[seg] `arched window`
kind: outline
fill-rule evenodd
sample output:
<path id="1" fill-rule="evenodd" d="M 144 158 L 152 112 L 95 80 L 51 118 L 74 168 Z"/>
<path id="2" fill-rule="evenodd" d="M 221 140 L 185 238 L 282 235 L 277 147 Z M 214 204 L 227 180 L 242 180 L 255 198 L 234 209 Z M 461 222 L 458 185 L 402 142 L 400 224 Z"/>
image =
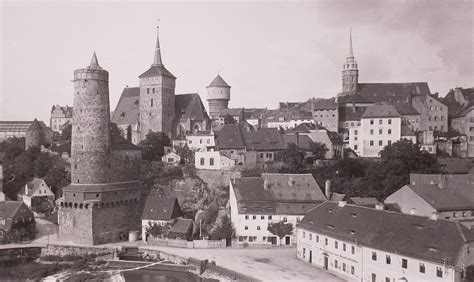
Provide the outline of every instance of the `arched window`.
<path id="1" fill-rule="evenodd" d="M 193 128 L 194 133 L 195 132 L 199 132 L 200 130 L 200 126 L 197 124 L 195 124 Z"/>

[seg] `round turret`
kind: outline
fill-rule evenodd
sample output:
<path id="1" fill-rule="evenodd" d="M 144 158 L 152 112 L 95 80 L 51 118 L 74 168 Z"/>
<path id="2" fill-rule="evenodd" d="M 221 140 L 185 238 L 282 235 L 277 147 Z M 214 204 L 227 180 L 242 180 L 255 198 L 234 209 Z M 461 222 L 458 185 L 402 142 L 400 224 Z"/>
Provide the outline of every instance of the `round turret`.
<path id="1" fill-rule="evenodd" d="M 44 134 L 43 129 L 41 125 L 36 118 L 34 120 L 28 129 L 25 136 L 25 148 L 26 150 L 31 147 L 39 147 L 43 144 L 44 140 Z"/>
<path id="2" fill-rule="evenodd" d="M 111 182 L 109 170 L 110 166 L 110 114 L 108 80 L 108 72 L 99 66 L 95 52 L 90 64 L 87 68 L 79 69 L 74 72 L 74 98 L 72 128 L 72 146 L 71 150 L 72 164 L 71 182 L 74 184 L 83 184 L 106 183 Z"/>
<path id="3" fill-rule="evenodd" d="M 221 110 L 228 108 L 228 104 L 230 99 L 230 90 L 231 86 L 224 81 L 220 75 L 216 75 L 218 76 L 207 86 L 207 98 L 209 105 L 209 113 L 211 117 L 217 116 Z"/>

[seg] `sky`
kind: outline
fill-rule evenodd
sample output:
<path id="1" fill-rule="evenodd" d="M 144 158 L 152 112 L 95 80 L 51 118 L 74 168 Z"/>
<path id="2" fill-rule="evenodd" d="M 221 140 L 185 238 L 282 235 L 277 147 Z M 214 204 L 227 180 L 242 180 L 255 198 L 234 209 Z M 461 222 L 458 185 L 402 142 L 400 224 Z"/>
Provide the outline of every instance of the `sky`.
<path id="1" fill-rule="evenodd" d="M 109 71 L 110 107 L 114 110 L 124 86 L 138 86 L 138 76 L 152 65 L 158 19 L 163 64 L 177 77 L 176 94 L 199 93 L 207 108 L 206 87 L 218 73 L 232 86 L 230 107 L 259 107 L 276 108 L 279 102 L 305 101 L 311 97 L 322 98 L 334 97 L 341 89 L 341 70 L 348 51 L 350 27 L 352 30 L 354 54 L 359 66 L 359 82 L 404 82 L 427 81 L 433 93 L 438 91 L 442 97 L 453 87 L 474 87 L 474 53 L 473 0 L 440 1 L 436 0 L 391 0 L 257 1 L 157 2 L 135 1 L 68 1 L 0 1 L 0 120 L 31 120 L 36 117 L 48 124 L 52 105 L 73 105 L 73 73 L 75 69 L 87 67 L 95 50 L 101 67 Z"/>

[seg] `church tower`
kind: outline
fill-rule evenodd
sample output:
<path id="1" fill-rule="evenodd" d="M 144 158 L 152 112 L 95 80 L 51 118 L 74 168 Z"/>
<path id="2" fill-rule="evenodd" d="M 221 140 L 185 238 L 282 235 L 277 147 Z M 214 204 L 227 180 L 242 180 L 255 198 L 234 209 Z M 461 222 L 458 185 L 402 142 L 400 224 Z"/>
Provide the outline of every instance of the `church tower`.
<path id="1" fill-rule="evenodd" d="M 350 33 L 349 52 L 346 58 L 346 62 L 343 66 L 342 77 L 342 93 L 347 93 L 356 92 L 357 90 L 358 78 L 359 74 L 358 67 L 353 54 L 352 41 L 352 34 L 350 29 Z"/>
<path id="2" fill-rule="evenodd" d="M 153 63 L 149 69 L 139 76 L 140 91 L 139 108 L 139 122 L 140 140 L 143 140 L 149 132 L 162 132 L 171 137 L 172 122 L 175 115 L 175 85 L 176 77 L 164 67 L 162 61 L 158 32 L 157 35 L 156 44 Z"/>
<path id="3" fill-rule="evenodd" d="M 230 90 L 231 86 L 227 84 L 219 74 L 218 74 L 216 78 L 207 86 L 207 98 L 209 105 L 209 113 L 211 117 L 216 117 L 222 109 L 227 109 L 230 98 Z"/>

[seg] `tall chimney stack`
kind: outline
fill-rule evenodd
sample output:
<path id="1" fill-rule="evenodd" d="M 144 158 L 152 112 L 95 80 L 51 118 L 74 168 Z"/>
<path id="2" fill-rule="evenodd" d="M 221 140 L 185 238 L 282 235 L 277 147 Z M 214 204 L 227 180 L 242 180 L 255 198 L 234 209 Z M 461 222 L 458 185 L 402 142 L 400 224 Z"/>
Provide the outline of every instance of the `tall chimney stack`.
<path id="1" fill-rule="evenodd" d="M 329 200 L 331 199 L 330 180 L 329 179 L 325 181 L 325 195 L 328 201 Z"/>

